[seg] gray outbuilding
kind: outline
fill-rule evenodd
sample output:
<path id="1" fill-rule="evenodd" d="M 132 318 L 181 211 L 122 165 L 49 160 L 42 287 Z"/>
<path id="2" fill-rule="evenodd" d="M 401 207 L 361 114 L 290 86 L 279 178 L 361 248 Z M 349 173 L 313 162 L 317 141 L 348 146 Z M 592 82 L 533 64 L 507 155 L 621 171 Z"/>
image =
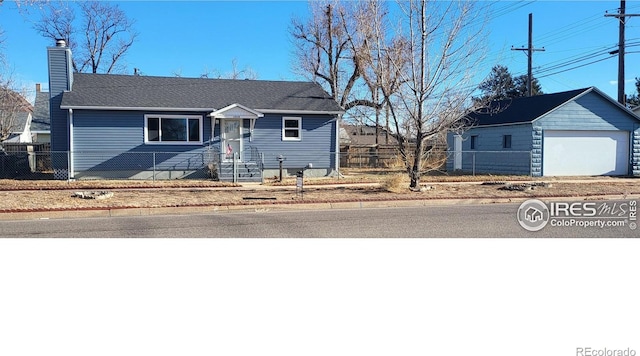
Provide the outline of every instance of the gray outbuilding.
<path id="1" fill-rule="evenodd" d="M 471 126 L 461 134 L 452 132 L 447 137 L 449 153 L 447 164 L 448 171 L 459 171 L 500 174 L 519 174 L 535 176 L 592 176 L 607 175 L 624 176 L 629 175 L 640 176 L 640 117 L 595 87 L 537 96 L 510 99 L 492 102 L 487 109 L 469 115 Z"/>

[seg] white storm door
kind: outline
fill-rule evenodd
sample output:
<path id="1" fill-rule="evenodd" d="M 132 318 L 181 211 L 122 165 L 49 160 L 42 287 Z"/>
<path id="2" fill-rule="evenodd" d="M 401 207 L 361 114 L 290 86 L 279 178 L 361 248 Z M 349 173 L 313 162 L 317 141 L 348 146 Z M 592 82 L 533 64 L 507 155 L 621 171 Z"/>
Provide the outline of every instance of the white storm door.
<path id="1" fill-rule="evenodd" d="M 625 131 L 590 131 L 568 130 L 546 130 L 543 134 L 543 176 L 615 175 L 624 175 L 628 174 L 629 156 L 629 133 Z"/>
<path id="2" fill-rule="evenodd" d="M 222 119 L 222 148 L 223 156 L 225 161 L 232 161 L 235 155 L 238 160 L 242 161 L 242 119 Z"/>

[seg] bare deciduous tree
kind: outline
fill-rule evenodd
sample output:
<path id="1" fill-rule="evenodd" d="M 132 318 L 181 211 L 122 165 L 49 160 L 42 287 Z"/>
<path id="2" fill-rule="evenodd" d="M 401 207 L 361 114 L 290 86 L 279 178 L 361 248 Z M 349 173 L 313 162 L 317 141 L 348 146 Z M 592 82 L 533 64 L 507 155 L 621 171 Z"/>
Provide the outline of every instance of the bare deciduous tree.
<path id="1" fill-rule="evenodd" d="M 407 63 L 407 48 L 405 38 L 390 31 L 390 25 L 386 22 L 388 13 L 386 3 L 373 0 L 360 1 L 355 14 L 357 30 L 355 36 L 359 41 L 352 42 L 352 46 L 359 55 L 362 68 L 362 77 L 369 91 L 373 103 L 378 103 L 375 107 L 374 121 L 375 125 L 376 144 L 377 144 L 380 131 L 380 113 L 382 108 L 386 109 L 385 122 L 388 144 L 389 122 L 389 107 L 386 102 L 384 92 L 389 96 L 397 92 L 402 80 L 401 75 Z"/>
<path id="2" fill-rule="evenodd" d="M 238 64 L 237 58 L 232 58 L 232 67 L 231 71 L 223 74 L 221 74 L 217 69 L 211 70 L 206 69 L 202 75 L 201 73 L 201 78 L 231 79 L 234 79 L 238 80 L 243 79 L 253 80 L 258 79 L 258 73 L 249 66 L 245 66 L 243 69 L 239 69 Z"/>
<path id="3" fill-rule="evenodd" d="M 24 98 L 24 93 L 20 93 L 14 89 L 15 85 L 9 70 L 7 62 L 2 49 L 4 38 L 2 29 L 0 29 L 0 142 L 6 140 L 12 132 L 16 131 L 17 127 L 17 118 L 19 112 L 26 112 L 32 110 L 31 104 Z M 0 0 L 1 5 L 3 0 Z"/>
<path id="4" fill-rule="evenodd" d="M 363 59 L 369 54 L 358 51 L 358 46 L 366 39 L 360 34 L 357 38 L 358 28 L 358 22 L 356 18 L 356 12 L 360 6 L 360 2 L 341 2 L 336 0 L 310 2 L 311 15 L 307 23 L 293 18 L 290 33 L 294 40 L 295 54 L 297 61 L 296 68 L 299 73 L 324 86 L 332 97 L 346 110 L 359 106 L 376 107 L 380 105 L 367 98 L 366 91 L 362 92 L 356 87 L 363 84 L 361 80 L 363 73 Z"/>
<path id="5" fill-rule="evenodd" d="M 486 42 L 483 15 L 485 11 L 476 7 L 484 4 L 472 0 L 447 2 L 422 0 L 412 0 L 398 4 L 402 18 L 402 33 L 407 40 L 409 54 L 407 58 L 406 69 L 401 71 L 402 77 L 400 90 L 396 94 L 384 93 L 386 102 L 390 105 L 393 120 L 398 131 L 412 142 L 411 150 L 407 151 L 405 146 L 401 144 L 399 148 L 407 171 L 410 177 L 410 189 L 419 190 L 421 176 L 432 167 L 424 167 L 424 160 L 433 146 L 429 142 L 443 142 L 448 132 L 463 130 L 468 124 L 466 117 L 471 110 L 475 110 L 471 95 L 478 86 L 471 83 L 485 52 Z M 484 103 L 474 103 L 480 107 Z"/>
<path id="6" fill-rule="evenodd" d="M 338 1 L 312 2 L 310 21 L 303 23 L 294 20 L 291 32 L 294 39 L 301 71 L 311 74 L 312 79 L 321 82 L 345 110 L 363 106 L 377 109 L 374 121 L 379 128 L 380 109 L 385 109 L 397 135 L 400 154 L 410 177 L 410 189 L 419 189 L 421 175 L 434 167 L 425 165 L 425 158 L 436 142 L 444 142 L 447 132 L 461 130 L 467 126 L 466 114 L 485 103 L 472 101 L 472 94 L 478 87 L 472 81 L 486 50 L 485 9 L 479 8 L 488 5 L 472 0 L 463 0 L 450 2 L 421 0 L 401 1 L 396 4 L 394 16 L 388 16 L 388 4 L 370 0 L 343 2 Z"/>
<path id="7" fill-rule="evenodd" d="M 34 28 L 43 36 L 52 40 L 64 39 L 73 52 L 73 69 L 78 72 L 107 73 L 124 72 L 126 68 L 119 62 L 133 44 L 137 36 L 133 27 L 134 23 L 117 5 L 106 2 L 94 1 L 71 2 L 65 1 L 29 0 L 23 2 L 24 13 L 28 16 L 31 11 L 36 10 L 41 17 L 34 23 Z"/>

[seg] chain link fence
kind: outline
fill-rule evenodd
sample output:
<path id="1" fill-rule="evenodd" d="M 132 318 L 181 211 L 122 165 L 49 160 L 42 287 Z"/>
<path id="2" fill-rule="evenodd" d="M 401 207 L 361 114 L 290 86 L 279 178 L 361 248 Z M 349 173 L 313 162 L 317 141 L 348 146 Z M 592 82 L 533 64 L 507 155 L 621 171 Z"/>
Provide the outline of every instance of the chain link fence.
<path id="1" fill-rule="evenodd" d="M 69 178 L 69 172 L 73 170 L 75 179 L 132 179 L 153 180 L 186 178 L 201 179 L 211 179 L 216 175 L 217 163 L 221 161 L 220 154 L 216 151 L 192 152 L 125 152 L 91 151 L 76 152 L 62 151 L 36 152 L 12 152 L 0 151 L 0 178 L 7 179 L 52 179 L 65 180 Z"/>
<path id="2" fill-rule="evenodd" d="M 468 173 L 473 175 L 478 174 L 493 174 L 516 175 L 531 175 L 532 167 L 531 151 L 512 151 L 508 150 L 498 151 L 477 151 L 461 151 L 457 152 L 451 151 L 447 151 L 447 172 L 455 172 Z"/>
<path id="3" fill-rule="evenodd" d="M 251 146 L 246 150 L 229 155 L 215 150 L 176 152 L 126 152 L 92 151 L 75 152 L 61 151 L 30 151 L 14 152 L 0 151 L 0 179 L 68 179 L 70 170 L 74 172 L 73 179 L 136 179 L 141 180 L 196 179 L 231 180 L 224 172 L 237 176 L 244 171 L 249 175 L 261 174 L 268 178 L 279 175 L 278 169 L 281 162 L 285 168 L 285 176 L 291 176 L 301 169 L 309 176 L 323 176 L 336 173 L 339 178 L 342 171 L 352 169 L 376 170 L 381 174 L 403 172 L 405 164 L 397 149 L 377 150 L 371 147 L 339 152 L 305 150 L 284 152 L 272 151 L 259 151 Z M 422 158 L 422 171 L 436 171 L 445 174 L 496 174 L 531 175 L 531 151 L 470 151 L 456 152 L 437 149 L 426 152 Z M 413 157 L 408 156 L 409 163 L 413 165 Z M 338 170 L 333 170 L 338 160 Z"/>
<path id="4" fill-rule="evenodd" d="M 422 158 L 421 166 L 423 171 L 436 171 L 450 173 L 469 174 L 473 175 L 478 174 L 531 175 L 531 151 L 461 151 L 457 152 L 435 149 L 425 152 Z M 340 168 L 353 168 L 386 170 L 403 169 L 405 165 L 403 160 L 398 151 L 386 150 L 379 151 L 372 148 L 353 150 L 340 153 Z M 410 164 L 414 163 L 413 152 L 407 152 L 407 159 Z"/>

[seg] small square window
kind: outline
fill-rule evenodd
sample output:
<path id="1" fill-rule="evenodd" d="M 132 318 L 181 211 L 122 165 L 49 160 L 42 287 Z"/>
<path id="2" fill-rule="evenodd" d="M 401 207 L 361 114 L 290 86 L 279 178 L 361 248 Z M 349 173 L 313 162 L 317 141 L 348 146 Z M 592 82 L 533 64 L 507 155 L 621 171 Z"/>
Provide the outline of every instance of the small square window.
<path id="1" fill-rule="evenodd" d="M 478 136 L 476 135 L 472 135 L 470 138 L 470 149 L 474 150 L 476 149 L 477 141 Z"/>
<path id="2" fill-rule="evenodd" d="M 292 140 L 297 141 L 301 140 L 302 126 L 302 117 L 283 117 L 282 134 L 282 140 Z"/>
<path id="3" fill-rule="evenodd" d="M 503 148 L 507 149 L 511 148 L 512 142 L 512 136 L 510 135 L 503 135 Z"/>

